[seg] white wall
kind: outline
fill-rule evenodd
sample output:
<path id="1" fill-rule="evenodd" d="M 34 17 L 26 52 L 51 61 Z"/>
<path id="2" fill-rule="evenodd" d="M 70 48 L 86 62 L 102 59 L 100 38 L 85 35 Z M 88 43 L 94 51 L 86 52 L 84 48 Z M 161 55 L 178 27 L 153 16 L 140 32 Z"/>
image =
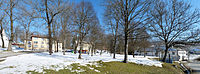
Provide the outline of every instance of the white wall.
<path id="1" fill-rule="evenodd" d="M 3 35 L 4 43 L 5 47 L 8 47 L 9 39 L 4 30 L 3 31 Z M 0 37 L 0 47 L 2 47 L 2 43 L 1 34 Z"/>

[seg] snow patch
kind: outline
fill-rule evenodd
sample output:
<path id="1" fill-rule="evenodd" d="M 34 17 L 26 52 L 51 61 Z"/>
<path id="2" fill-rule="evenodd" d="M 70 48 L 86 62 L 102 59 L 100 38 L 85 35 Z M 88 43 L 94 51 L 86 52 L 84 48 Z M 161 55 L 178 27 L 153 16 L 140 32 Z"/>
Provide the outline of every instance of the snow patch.
<path id="1" fill-rule="evenodd" d="M 124 55 L 120 55 L 118 54 L 116 55 L 116 59 L 113 59 L 111 55 L 110 57 L 110 54 L 106 54 L 98 55 L 91 56 L 86 54 L 82 54 L 82 59 L 77 59 L 78 55 L 79 54 L 67 53 L 65 54 L 67 55 L 62 55 L 62 53 L 54 53 L 53 55 L 49 55 L 49 53 L 46 52 L 42 53 L 37 53 L 25 54 L 16 56 L 8 57 L 2 62 L 0 62 L 0 73 L 8 74 L 12 73 L 17 74 L 23 74 L 27 72 L 28 71 L 34 71 L 42 73 L 44 69 L 50 69 L 58 71 L 58 70 L 63 69 L 68 69 L 72 71 L 73 72 L 81 72 L 85 71 L 81 69 L 77 70 L 73 70 L 71 69 L 73 68 L 68 66 L 74 63 L 79 63 L 80 65 L 84 65 L 88 64 L 95 65 L 98 67 L 102 67 L 97 63 L 93 63 L 96 61 L 100 61 L 101 60 L 104 62 L 117 61 L 121 61 L 124 59 Z M 162 67 L 162 63 L 158 61 L 154 61 L 147 58 L 154 58 L 152 57 L 146 57 L 146 58 L 138 56 L 139 57 L 133 58 L 132 55 L 128 55 L 128 61 L 131 62 L 138 64 L 140 64 L 152 66 Z M 93 71 L 99 72 L 101 72 L 97 70 L 95 70 Z"/>

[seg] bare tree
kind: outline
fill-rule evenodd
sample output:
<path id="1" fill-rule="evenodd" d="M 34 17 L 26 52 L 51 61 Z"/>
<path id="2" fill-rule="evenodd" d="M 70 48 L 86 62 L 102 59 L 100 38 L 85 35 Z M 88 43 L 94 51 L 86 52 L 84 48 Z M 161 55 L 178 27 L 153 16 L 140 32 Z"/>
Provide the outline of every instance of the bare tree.
<path id="1" fill-rule="evenodd" d="M 89 40 L 89 44 L 91 44 L 92 45 L 90 49 L 91 51 L 91 56 L 93 56 L 93 53 L 94 55 L 97 47 L 98 49 L 100 45 L 101 47 L 100 43 L 101 45 L 102 34 L 103 34 L 101 26 L 98 24 L 90 26 L 92 27 L 90 31 L 88 36 Z M 90 52 L 90 51 L 89 50 L 89 52 Z"/>
<path id="2" fill-rule="evenodd" d="M 3 21 L 5 17 L 4 13 L 2 12 L 4 14 L 1 14 L 0 19 L 0 28 L 1 26 L 0 33 L 2 42 L 2 46 L 1 44 L 2 48 L 5 48 L 4 40 L 3 35 Z M 0 7 L 2 7 L 3 1 L 0 1 Z"/>
<path id="3" fill-rule="evenodd" d="M 128 39 L 130 32 L 131 32 L 135 29 L 132 29 L 132 25 L 133 26 L 136 24 L 140 24 L 140 22 L 145 22 L 147 19 L 145 15 L 147 15 L 146 13 L 150 5 L 150 0 L 111 0 L 113 1 L 108 1 L 108 5 L 106 6 L 111 6 L 112 9 L 118 12 L 114 14 L 116 14 L 120 17 L 119 22 L 123 27 L 124 39 L 124 53 L 125 57 L 124 55 L 124 61 L 122 62 L 127 63 L 128 53 Z M 133 24 L 131 23 L 132 21 L 133 23 Z M 133 21 L 138 21 L 136 22 Z"/>
<path id="4" fill-rule="evenodd" d="M 21 13 L 18 13 L 18 15 L 17 19 L 18 23 L 20 23 L 25 32 L 24 31 L 25 35 L 25 36 L 23 40 L 25 40 L 25 50 L 27 50 L 27 46 L 26 45 L 28 44 L 27 40 L 30 34 L 30 27 L 36 25 L 32 22 L 36 19 L 35 18 L 40 18 L 38 17 L 37 17 L 36 12 L 36 11 L 32 8 L 27 7 L 32 5 L 30 4 L 34 2 L 30 0 L 24 0 L 20 2 L 20 5 L 18 5 L 18 11 Z"/>
<path id="5" fill-rule="evenodd" d="M 119 24 L 120 19 L 119 14 L 120 12 L 118 10 L 112 9 L 112 6 L 110 5 L 106 5 L 106 10 L 105 15 L 104 13 L 106 23 L 109 27 L 110 31 L 111 29 L 113 39 L 112 43 L 114 44 L 112 44 L 113 56 L 114 60 L 116 57 L 115 58 L 116 50 L 116 46 L 118 33 L 118 29 L 120 22 Z"/>
<path id="6" fill-rule="evenodd" d="M 145 47 L 146 49 L 149 45 L 150 44 L 148 40 L 150 37 L 150 36 L 147 32 L 145 26 L 146 25 L 141 24 L 139 25 L 134 27 L 135 30 L 131 33 L 129 37 L 130 37 L 129 46 L 130 44 L 129 49 L 129 53 L 133 53 L 132 54 L 134 58 L 135 49 L 136 50 L 140 51 L 139 50 L 141 51 L 143 48 L 144 52 L 145 53 Z M 147 55 L 144 54 L 144 55 L 145 56 Z"/>
<path id="7" fill-rule="evenodd" d="M 78 35 L 78 39 L 77 41 L 78 45 L 82 45 L 82 42 L 85 37 L 88 33 L 91 27 L 91 25 L 95 24 L 99 21 L 98 20 L 96 16 L 96 13 L 93 8 L 92 4 L 89 2 L 82 2 L 76 6 L 74 18 L 74 23 L 77 29 L 76 28 L 77 35 L 78 33 L 77 37 Z M 79 53 L 79 57 L 77 58 L 81 59 L 82 48 L 80 48 Z"/>
<path id="8" fill-rule="evenodd" d="M 63 0 L 35 0 L 32 4 L 34 8 L 38 13 L 38 14 L 40 17 L 41 18 L 46 21 L 44 22 L 47 24 L 48 30 L 48 35 L 49 43 L 48 41 L 49 45 L 49 54 L 51 55 L 53 53 L 52 50 L 52 39 L 53 41 L 52 36 L 52 28 L 51 30 L 52 26 L 52 22 L 53 22 L 55 17 L 67 9 L 68 2 Z"/>
<path id="9" fill-rule="evenodd" d="M 194 25 L 195 24 L 200 22 L 200 15 L 198 10 L 194 10 L 194 11 L 191 10 L 191 6 L 190 4 L 185 2 L 181 0 L 160 0 L 155 2 L 152 8 L 150 17 L 152 17 L 152 19 L 150 25 L 150 29 L 154 34 L 154 36 L 163 41 L 165 46 L 165 53 L 163 58 L 162 61 L 165 61 L 167 56 L 168 50 L 170 48 L 176 44 L 177 42 L 181 42 L 199 40 L 198 38 L 198 34 L 197 34 L 191 31 L 195 30 L 197 29 L 193 27 Z"/>
<path id="10" fill-rule="evenodd" d="M 14 32 L 13 27 L 14 29 L 13 24 L 14 21 L 13 16 L 14 16 L 13 13 L 14 8 L 16 7 L 17 1 L 13 0 L 9 0 L 11 1 L 6 1 L 7 7 L 6 9 L 5 7 L 5 11 L 9 17 L 10 23 L 10 28 L 11 36 L 9 42 L 8 49 L 6 50 L 11 51 L 12 49 L 12 43 L 14 39 L 14 37 L 13 30 Z"/>

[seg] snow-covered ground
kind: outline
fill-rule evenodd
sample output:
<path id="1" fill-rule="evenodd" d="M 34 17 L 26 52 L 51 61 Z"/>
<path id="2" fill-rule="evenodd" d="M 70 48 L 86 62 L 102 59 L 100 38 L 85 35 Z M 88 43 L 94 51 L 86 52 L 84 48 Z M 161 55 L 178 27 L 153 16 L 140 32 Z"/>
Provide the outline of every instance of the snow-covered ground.
<path id="1" fill-rule="evenodd" d="M 200 58 L 200 55 L 197 55 L 193 54 L 189 56 L 189 60 L 192 61 L 193 61 L 198 58 Z"/>
<path id="2" fill-rule="evenodd" d="M 93 62 L 102 60 L 103 62 L 118 61 L 122 61 L 124 57 L 123 56 L 123 55 L 116 54 L 116 59 L 113 59 L 111 55 L 110 57 L 110 54 L 105 54 L 107 53 L 100 55 L 96 55 L 92 56 L 92 57 L 86 54 L 82 54 L 82 59 L 77 59 L 78 55 L 79 54 L 67 53 L 65 54 L 67 55 L 62 55 L 62 53 L 55 53 L 52 55 L 50 55 L 46 52 L 42 53 L 36 53 L 26 54 L 15 56 L 5 58 L 5 61 L 1 62 L 0 63 L 0 73 L 9 74 L 7 73 L 12 73 L 17 74 L 26 73 L 26 71 L 32 71 L 43 72 L 43 69 L 50 69 L 57 70 L 64 69 L 64 67 L 70 69 L 69 65 L 75 63 L 80 63 L 80 65 L 93 64 L 95 64 L 91 62 Z M 129 55 L 128 57 L 128 61 L 131 62 L 133 62 L 137 64 L 140 64 L 152 66 L 162 67 L 162 63 L 158 61 L 154 61 L 147 58 L 156 58 L 154 57 L 148 57 L 148 56 L 145 58 L 140 56 L 136 56 L 136 58 L 133 58 L 132 55 Z"/>

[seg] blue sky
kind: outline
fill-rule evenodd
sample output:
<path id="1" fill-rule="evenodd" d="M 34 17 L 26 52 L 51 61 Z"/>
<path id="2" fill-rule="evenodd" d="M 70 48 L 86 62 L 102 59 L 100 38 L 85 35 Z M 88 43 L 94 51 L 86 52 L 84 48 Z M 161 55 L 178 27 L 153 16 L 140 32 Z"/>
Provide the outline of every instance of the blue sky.
<path id="1" fill-rule="evenodd" d="M 191 4 L 191 5 L 196 8 L 200 9 L 200 0 L 185 0 L 192 3 Z"/>
<path id="2" fill-rule="evenodd" d="M 91 2 L 93 6 L 95 11 L 96 11 L 97 15 L 98 19 L 99 17 L 100 24 L 104 25 L 103 24 L 103 18 L 104 10 L 104 6 L 103 5 L 105 0 L 70 0 L 70 2 L 78 3 L 82 1 L 87 1 Z"/>
<path id="3" fill-rule="evenodd" d="M 104 9 L 105 9 L 103 5 L 105 3 L 103 2 L 107 0 L 70 0 L 70 2 L 78 3 L 82 1 L 88 1 L 92 3 L 94 7 L 94 9 L 96 12 L 99 19 L 101 25 L 105 25 L 104 24 L 103 20 L 104 22 L 103 17 Z M 191 5 L 193 6 L 194 10 L 195 8 L 200 9 L 200 0 L 184 0 L 187 2 L 191 3 Z"/>
<path id="4" fill-rule="evenodd" d="M 82 1 L 87 1 L 91 2 L 93 6 L 95 11 L 96 11 L 98 19 L 99 19 L 101 25 L 104 26 L 105 26 L 103 18 L 104 11 L 105 7 L 102 5 L 104 5 L 104 1 L 107 1 L 105 0 L 68 0 L 71 2 L 72 4 L 72 2 L 76 4 L 77 3 L 81 2 Z M 192 8 L 196 8 L 200 9 L 200 0 L 183 0 L 190 3 L 192 3 L 190 4 L 194 7 Z M 33 28 L 36 29 L 37 29 L 37 31 L 41 29 Z"/>

